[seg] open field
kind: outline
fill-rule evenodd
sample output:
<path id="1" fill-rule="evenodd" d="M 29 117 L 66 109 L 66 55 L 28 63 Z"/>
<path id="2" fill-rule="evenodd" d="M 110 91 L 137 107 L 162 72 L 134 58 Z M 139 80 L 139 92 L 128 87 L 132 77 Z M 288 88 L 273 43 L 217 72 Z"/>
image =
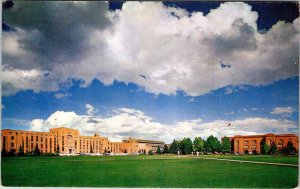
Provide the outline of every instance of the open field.
<path id="1" fill-rule="evenodd" d="M 67 186 L 90 187 L 213 187 L 253 187 L 260 188 L 265 187 L 274 188 L 278 188 L 282 187 L 287 188 L 296 187 L 298 179 L 298 167 L 290 167 L 231 162 L 208 160 L 186 157 L 182 157 L 178 159 L 174 156 L 167 156 L 135 156 L 87 157 L 33 157 L 11 158 L 2 158 L 1 178 L 3 186 Z M 253 160 L 270 162 L 289 163 L 297 164 L 299 158 L 295 157 L 250 156 L 205 156 L 207 157 L 230 158 L 234 159 L 239 158 L 246 158 L 247 161 Z"/>

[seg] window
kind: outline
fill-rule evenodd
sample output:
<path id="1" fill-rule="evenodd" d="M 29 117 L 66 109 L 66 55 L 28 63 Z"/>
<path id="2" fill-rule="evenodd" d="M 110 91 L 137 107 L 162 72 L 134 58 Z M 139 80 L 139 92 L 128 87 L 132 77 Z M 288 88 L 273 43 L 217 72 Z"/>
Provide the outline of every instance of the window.
<path id="1" fill-rule="evenodd" d="M 6 145 L 6 136 L 3 136 L 3 147 L 7 146 Z"/>
<path id="2" fill-rule="evenodd" d="M 36 142 L 38 142 L 38 136 L 36 136 Z"/>
<path id="3" fill-rule="evenodd" d="M 41 144 L 41 148 L 43 148 L 43 144 Z"/>
<path id="4" fill-rule="evenodd" d="M 11 142 L 11 148 L 14 148 L 14 144 L 15 143 Z"/>
<path id="5" fill-rule="evenodd" d="M 279 140 L 277 144 L 277 147 L 283 147 L 283 140 Z"/>
<path id="6" fill-rule="evenodd" d="M 41 137 L 41 142 L 43 142 L 43 137 Z"/>
<path id="7" fill-rule="evenodd" d="M 31 136 L 31 141 L 33 141 L 33 136 Z"/>

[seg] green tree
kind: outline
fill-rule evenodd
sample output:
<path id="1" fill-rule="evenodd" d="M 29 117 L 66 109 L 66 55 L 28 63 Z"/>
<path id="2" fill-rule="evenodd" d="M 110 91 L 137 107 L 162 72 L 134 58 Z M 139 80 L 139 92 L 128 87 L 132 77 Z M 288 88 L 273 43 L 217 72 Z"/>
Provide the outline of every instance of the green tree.
<path id="1" fill-rule="evenodd" d="M 206 142 L 205 145 L 205 150 L 208 152 L 215 152 L 215 151 L 219 152 L 220 150 L 220 143 L 218 139 L 212 135 L 208 137 Z"/>
<path id="2" fill-rule="evenodd" d="M 204 151 L 204 145 L 205 143 L 203 139 L 200 138 L 202 137 L 195 137 L 194 141 L 193 142 L 193 151 L 197 151 L 201 152 Z"/>
<path id="3" fill-rule="evenodd" d="M 161 154 L 160 146 L 157 146 L 157 151 L 156 152 L 157 154 Z"/>
<path id="4" fill-rule="evenodd" d="M 221 151 L 224 153 L 230 153 L 230 148 L 231 146 L 229 138 L 225 136 L 222 141 L 221 146 Z"/>
<path id="5" fill-rule="evenodd" d="M 7 155 L 7 151 L 4 149 L 6 148 L 2 148 L 1 155 L 2 157 L 6 157 Z"/>
<path id="6" fill-rule="evenodd" d="M 169 150 L 167 145 L 165 143 L 163 153 L 165 154 L 169 153 Z"/>
<path id="7" fill-rule="evenodd" d="M 282 151 L 283 153 L 290 154 L 294 152 L 297 152 L 296 148 L 294 148 L 293 143 L 290 141 L 288 141 L 287 146 L 282 149 Z"/>
<path id="8" fill-rule="evenodd" d="M 179 145 L 177 141 L 175 140 L 174 139 L 171 145 L 170 144 L 169 152 L 175 154 L 177 154 L 177 152 L 179 149 Z"/>
<path id="9" fill-rule="evenodd" d="M 14 157 L 16 153 L 16 150 L 15 149 L 11 149 L 7 154 L 8 157 Z"/>
<path id="10" fill-rule="evenodd" d="M 23 146 L 20 145 L 19 148 L 18 156 L 23 156 L 24 154 L 24 150 Z"/>
<path id="11" fill-rule="evenodd" d="M 153 150 L 149 150 L 148 155 L 153 155 Z"/>
<path id="12" fill-rule="evenodd" d="M 270 154 L 275 154 L 277 150 L 277 147 L 274 141 L 273 141 L 272 145 L 270 149 L 270 153 L 269 151 Z"/>
<path id="13" fill-rule="evenodd" d="M 180 141 L 180 149 L 182 153 L 182 154 L 186 155 L 184 154 L 191 154 L 191 153 L 193 150 L 193 144 L 190 138 L 184 138 L 184 139 Z"/>
<path id="14" fill-rule="evenodd" d="M 261 153 L 264 154 L 268 154 L 270 148 L 268 144 L 267 145 L 266 140 L 264 137 L 263 139 L 260 143 L 261 149 Z"/>
<path id="15" fill-rule="evenodd" d="M 37 143 L 34 149 L 33 154 L 35 156 L 40 156 L 41 154 L 40 150 L 39 149 Z"/>

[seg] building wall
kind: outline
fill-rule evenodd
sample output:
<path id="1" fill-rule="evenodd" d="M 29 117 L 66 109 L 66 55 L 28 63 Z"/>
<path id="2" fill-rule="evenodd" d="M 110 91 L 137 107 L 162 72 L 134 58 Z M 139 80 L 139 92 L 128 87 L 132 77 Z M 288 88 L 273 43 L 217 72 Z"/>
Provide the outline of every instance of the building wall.
<path id="1" fill-rule="evenodd" d="M 289 140 L 290 141 L 292 142 L 297 151 L 299 150 L 298 138 L 299 137 L 293 134 L 285 134 L 279 135 L 269 134 L 265 134 L 267 135 L 262 135 L 242 136 L 237 135 L 239 136 L 230 137 L 231 143 L 233 146 L 233 152 L 241 154 L 245 153 L 246 149 L 249 152 L 253 152 L 254 150 L 258 153 L 260 153 L 261 149 L 261 144 L 262 140 L 265 140 L 268 145 L 271 146 L 274 142 L 277 147 L 278 150 L 282 150 L 283 148 L 287 146 Z"/>
<path id="2" fill-rule="evenodd" d="M 165 142 L 161 141 L 148 140 L 132 138 L 130 138 L 126 140 L 123 140 L 123 143 L 136 143 L 138 144 L 137 148 L 138 148 L 142 151 L 144 150 L 147 154 L 150 150 L 155 151 L 156 151 L 158 146 L 159 146 L 162 151 L 165 144 Z M 141 153 L 143 152 L 138 152 Z"/>
<path id="3" fill-rule="evenodd" d="M 97 153 L 101 154 L 106 152 L 119 153 L 140 153 L 149 152 L 150 149 L 152 149 L 152 143 L 145 143 L 144 139 L 142 144 L 137 142 L 139 141 L 133 140 L 122 142 L 112 142 L 108 140 L 108 138 L 100 136 L 98 133 L 92 136 L 80 136 L 78 130 L 62 127 L 50 129 L 50 132 L 38 132 L 30 131 L 12 130 L 8 129 L 2 130 L 1 151 L 4 147 L 7 152 L 13 149 L 18 152 L 21 145 L 24 149 L 25 153 L 34 151 L 36 144 L 42 153 L 55 153 L 59 148 L 59 153 L 66 154 L 93 153 Z"/>

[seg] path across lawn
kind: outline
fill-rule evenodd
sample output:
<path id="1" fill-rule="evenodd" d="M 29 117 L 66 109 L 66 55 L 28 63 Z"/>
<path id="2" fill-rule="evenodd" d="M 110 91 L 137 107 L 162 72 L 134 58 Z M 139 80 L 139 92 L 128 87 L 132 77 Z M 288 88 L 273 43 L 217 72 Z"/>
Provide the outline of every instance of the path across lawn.
<path id="1" fill-rule="evenodd" d="M 211 160 L 226 161 L 235 162 L 246 163 L 259 164 L 274 165 L 283 166 L 296 167 L 300 166 L 297 164 L 287 164 L 279 163 L 263 162 L 252 161 L 240 160 L 227 159 L 215 158 L 211 158 L 201 157 L 197 157 L 201 159 Z M 196 156 L 195 158 L 197 158 Z"/>

